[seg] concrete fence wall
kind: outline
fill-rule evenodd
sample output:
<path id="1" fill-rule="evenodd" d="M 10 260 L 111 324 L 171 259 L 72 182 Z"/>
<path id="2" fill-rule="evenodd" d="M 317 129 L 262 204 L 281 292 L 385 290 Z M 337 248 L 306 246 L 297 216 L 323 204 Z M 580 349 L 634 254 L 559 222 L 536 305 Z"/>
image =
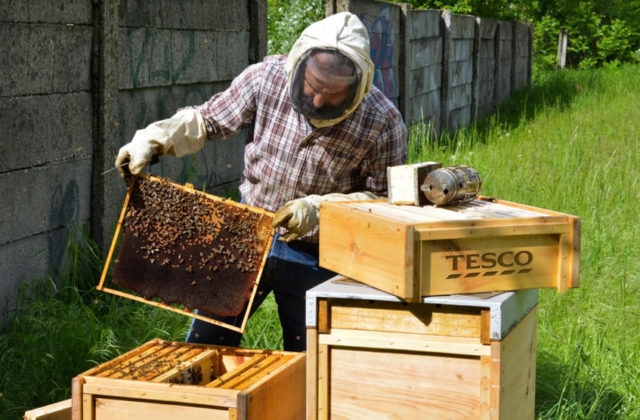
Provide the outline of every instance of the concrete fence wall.
<path id="1" fill-rule="evenodd" d="M 452 130 L 468 124 L 474 119 L 487 115 L 499 104 L 509 98 L 512 92 L 531 82 L 532 26 L 519 22 L 506 22 L 454 14 L 449 11 L 412 9 L 406 4 L 395 4 L 372 0 L 326 0 L 327 15 L 343 11 L 349 11 L 359 16 L 369 31 L 371 42 L 371 57 L 376 66 L 376 77 L 374 83 L 398 106 L 408 124 L 423 121 L 431 124 L 435 131 L 446 129 Z"/>
<path id="2" fill-rule="evenodd" d="M 14 299 L 19 283 L 29 279 L 44 278 L 62 265 L 68 233 L 65 226 L 90 224 L 93 236 L 104 249 L 108 248 L 122 204 L 126 187 L 115 170 L 103 175 L 104 171 L 111 169 L 119 147 L 129 141 L 137 130 L 156 120 L 169 117 L 180 107 L 203 103 L 213 94 L 224 89 L 248 64 L 261 60 L 266 53 L 266 0 L 209 1 L 195 0 L 29 0 L 21 2 L 0 1 L 0 72 L 3 76 L 0 86 L 0 198 L 2 205 L 0 220 L 0 311 Z M 152 167 L 152 172 L 219 193 L 236 186 L 242 171 L 246 131 L 234 137 L 207 144 L 203 152 L 181 160 L 168 156 Z"/>

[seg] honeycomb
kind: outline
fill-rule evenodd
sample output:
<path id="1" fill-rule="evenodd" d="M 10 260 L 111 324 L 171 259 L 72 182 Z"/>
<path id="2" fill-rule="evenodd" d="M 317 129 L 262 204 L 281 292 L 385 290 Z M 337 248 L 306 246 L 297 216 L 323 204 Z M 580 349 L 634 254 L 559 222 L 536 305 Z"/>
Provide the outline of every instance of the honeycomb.
<path id="1" fill-rule="evenodd" d="M 146 299 L 158 298 L 165 304 L 183 304 L 188 310 L 200 309 L 217 316 L 234 316 L 240 314 L 248 301 L 260 270 L 264 255 L 273 236 L 272 217 L 271 213 L 259 212 L 233 202 L 193 191 L 189 191 L 164 179 L 152 177 L 135 177 L 122 230 L 122 237 L 113 272 L 114 283 L 139 293 Z"/>

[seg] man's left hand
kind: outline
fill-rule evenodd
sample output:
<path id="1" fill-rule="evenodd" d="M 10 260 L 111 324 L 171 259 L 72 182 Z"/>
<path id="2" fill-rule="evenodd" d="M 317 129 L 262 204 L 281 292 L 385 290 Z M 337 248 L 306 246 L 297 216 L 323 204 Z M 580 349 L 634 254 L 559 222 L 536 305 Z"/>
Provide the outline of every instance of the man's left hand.
<path id="1" fill-rule="evenodd" d="M 319 218 L 319 206 L 322 201 L 344 201 L 367 200 L 375 200 L 381 198 L 370 192 L 356 192 L 348 194 L 333 193 L 324 195 L 311 195 L 301 198 L 289 201 L 276 212 L 272 225 L 276 227 L 280 226 L 286 228 L 288 232 L 280 236 L 279 240 L 283 242 L 288 242 L 298 239 L 308 233 L 318 224 Z"/>

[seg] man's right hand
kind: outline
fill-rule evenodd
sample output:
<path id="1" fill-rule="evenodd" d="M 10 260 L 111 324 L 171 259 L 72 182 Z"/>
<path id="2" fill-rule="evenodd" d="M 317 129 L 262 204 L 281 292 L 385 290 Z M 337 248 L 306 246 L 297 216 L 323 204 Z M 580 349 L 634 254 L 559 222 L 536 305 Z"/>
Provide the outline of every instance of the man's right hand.
<path id="1" fill-rule="evenodd" d="M 150 164 L 155 155 L 159 155 L 159 146 L 150 141 L 145 141 L 137 137 L 144 134 L 144 130 L 139 130 L 133 140 L 129 143 L 120 148 L 119 152 L 115 161 L 115 165 L 121 176 L 126 179 L 129 174 L 136 175 L 140 173 L 144 167 Z"/>
<path id="2" fill-rule="evenodd" d="M 154 157 L 163 154 L 169 154 L 180 157 L 197 152 L 203 147 L 207 134 L 204 120 L 199 111 L 192 109 L 183 109 L 170 118 L 152 123 L 144 129 L 137 131 L 131 142 L 123 146 L 119 151 L 115 164 L 122 177 L 126 177 L 127 171 L 134 175 L 139 174 L 143 168 L 152 162 Z"/>

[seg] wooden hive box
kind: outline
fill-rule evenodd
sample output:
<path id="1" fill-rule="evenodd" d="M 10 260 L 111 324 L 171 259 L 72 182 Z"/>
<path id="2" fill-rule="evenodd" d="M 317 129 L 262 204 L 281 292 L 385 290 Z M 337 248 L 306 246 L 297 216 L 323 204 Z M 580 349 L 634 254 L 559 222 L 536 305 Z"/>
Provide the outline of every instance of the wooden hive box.
<path id="1" fill-rule="evenodd" d="M 342 277 L 337 277 L 307 291 L 307 420 L 343 419 L 481 419 L 533 419 L 535 408 L 536 328 L 537 290 L 523 290 L 491 294 L 487 297 L 466 295 L 424 297 L 420 303 L 407 303 L 392 295 Z"/>
<path id="2" fill-rule="evenodd" d="M 195 419 L 299 419 L 304 417 L 305 405 L 305 354 L 279 351 L 255 350 L 172 342 L 155 339 L 121 356 L 78 375 L 72 382 L 72 420 L 100 420 L 151 419 L 156 420 Z"/>
<path id="3" fill-rule="evenodd" d="M 418 301 L 423 296 L 554 287 L 563 292 L 571 287 L 578 287 L 580 251 L 580 219 L 574 216 L 518 204 L 481 197 L 477 200 L 449 207 L 426 206 L 422 207 L 393 205 L 383 201 L 322 203 L 320 210 L 320 226 L 319 263 L 323 267 L 410 301 Z"/>

